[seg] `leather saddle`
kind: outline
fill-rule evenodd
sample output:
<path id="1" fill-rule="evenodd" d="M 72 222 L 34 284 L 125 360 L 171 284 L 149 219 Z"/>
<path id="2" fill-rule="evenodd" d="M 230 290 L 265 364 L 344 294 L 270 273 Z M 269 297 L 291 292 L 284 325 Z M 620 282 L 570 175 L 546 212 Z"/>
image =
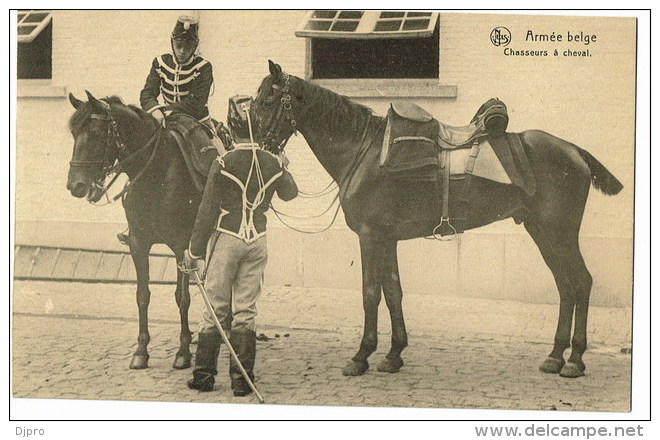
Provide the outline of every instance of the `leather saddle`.
<path id="1" fill-rule="evenodd" d="M 217 136 L 210 127 L 199 122 L 188 114 L 176 113 L 167 117 L 167 127 L 177 143 L 182 154 L 196 188 L 199 192 L 203 192 L 207 176 L 213 161 L 216 157 L 225 153 L 230 146 L 225 145 L 227 141 Z M 223 126 L 219 126 L 219 130 L 222 130 Z"/>
<path id="2" fill-rule="evenodd" d="M 412 102 L 404 102 L 391 105 L 387 115 L 387 123 L 381 151 L 380 163 L 384 176 L 389 178 L 419 181 L 437 181 L 440 176 L 444 176 L 446 169 L 451 168 L 451 174 L 469 174 L 506 184 L 513 184 L 521 188 L 530 196 L 535 192 L 535 182 L 522 143 L 517 135 L 504 132 L 509 120 L 505 104 L 496 97 L 485 102 L 476 113 L 468 125 L 458 127 L 445 124 L 435 119 L 429 112 Z"/>
<path id="3" fill-rule="evenodd" d="M 440 122 L 424 109 L 412 102 L 403 102 L 390 105 L 387 116 L 387 124 L 381 152 L 380 164 L 386 174 L 395 177 L 405 177 L 414 180 L 435 180 L 440 162 L 438 152 L 442 150 L 470 148 L 484 139 L 503 135 L 508 123 L 508 117 L 505 104 L 496 98 L 492 98 L 482 105 L 467 126 L 453 126 Z"/>
<path id="4" fill-rule="evenodd" d="M 496 137 L 504 134 L 509 120 L 507 110 L 505 104 L 497 98 L 492 98 L 485 102 L 478 110 L 470 123 L 464 126 L 452 126 L 440 122 L 440 128 L 438 140 L 440 147 L 449 149 L 460 148 L 468 148 L 487 136 Z"/>

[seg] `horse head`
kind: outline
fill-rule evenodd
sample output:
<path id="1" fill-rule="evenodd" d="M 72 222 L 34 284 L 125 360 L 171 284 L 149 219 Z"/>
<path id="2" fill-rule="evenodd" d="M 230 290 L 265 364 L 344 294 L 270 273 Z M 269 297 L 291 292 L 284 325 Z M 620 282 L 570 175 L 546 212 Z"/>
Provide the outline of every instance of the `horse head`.
<path id="1" fill-rule="evenodd" d="M 300 111 L 299 105 L 295 111 L 291 101 L 299 102 L 303 99 L 300 94 L 293 91 L 290 75 L 283 71 L 279 65 L 269 60 L 270 73 L 262 82 L 258 90 L 256 98 L 251 108 L 252 118 L 255 122 L 259 136 L 259 140 L 263 145 L 265 149 L 273 153 L 278 153 L 283 150 L 290 136 L 297 132 L 296 112 Z"/>
<path id="2" fill-rule="evenodd" d="M 130 119 L 139 119 L 138 115 L 116 97 L 97 99 L 90 92 L 86 91 L 88 99 L 86 103 L 69 94 L 69 99 L 72 105 L 76 110 L 69 122 L 69 127 L 74 139 L 74 146 L 68 175 L 67 188 L 74 197 L 80 198 L 85 197 L 92 203 L 97 202 L 105 193 L 106 189 L 104 183 L 105 179 L 116 171 L 115 162 L 128 152 L 120 131 L 120 125 L 122 132 L 126 130 L 125 126 Z"/>

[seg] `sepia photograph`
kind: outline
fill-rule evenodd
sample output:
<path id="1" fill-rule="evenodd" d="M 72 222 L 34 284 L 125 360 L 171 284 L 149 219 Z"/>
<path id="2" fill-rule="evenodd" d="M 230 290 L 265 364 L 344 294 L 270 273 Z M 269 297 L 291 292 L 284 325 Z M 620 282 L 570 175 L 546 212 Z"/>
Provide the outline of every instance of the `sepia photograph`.
<path id="1" fill-rule="evenodd" d="M 650 418 L 650 286 L 634 270 L 648 265 L 649 251 L 637 227 L 649 224 L 635 210 L 649 165 L 649 122 L 648 76 L 639 81 L 640 65 L 649 72 L 649 36 L 640 34 L 640 19 L 648 32 L 651 11 L 464 11 L 423 9 L 129 10 L 10 10 L 10 109 L 11 167 L 9 358 L 10 420 L 368 420 L 391 419 L 476 420 L 625 420 Z M 36 436 L 30 428 L 14 425 L 12 436 Z M 599 435 L 618 436 L 615 425 L 604 425 Z M 463 438 L 483 436 L 473 430 Z"/>

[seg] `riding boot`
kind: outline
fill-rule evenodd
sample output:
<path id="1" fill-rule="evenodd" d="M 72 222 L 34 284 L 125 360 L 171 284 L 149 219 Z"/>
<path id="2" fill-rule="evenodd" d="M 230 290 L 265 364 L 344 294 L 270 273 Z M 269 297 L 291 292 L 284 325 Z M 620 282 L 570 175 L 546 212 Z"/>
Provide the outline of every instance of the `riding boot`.
<path id="1" fill-rule="evenodd" d="M 248 330 L 232 331 L 231 339 L 231 343 L 237 356 L 252 382 L 254 382 L 254 376 L 253 372 L 256 354 L 256 332 Z M 234 396 L 245 396 L 253 392 L 243 376 L 238 365 L 233 358 L 230 358 L 230 370 L 231 386 Z"/>
<path id="2" fill-rule="evenodd" d="M 188 388 L 195 389 L 202 391 L 212 391 L 215 383 L 215 376 L 217 373 L 217 362 L 222 340 L 220 334 L 217 332 L 200 332 L 193 372 L 193 378 L 188 381 Z"/>
<path id="3" fill-rule="evenodd" d="M 121 244 L 126 245 L 127 245 L 128 247 L 130 238 L 129 231 L 127 228 L 126 230 L 121 232 L 117 234 L 117 238 L 120 242 Z"/>

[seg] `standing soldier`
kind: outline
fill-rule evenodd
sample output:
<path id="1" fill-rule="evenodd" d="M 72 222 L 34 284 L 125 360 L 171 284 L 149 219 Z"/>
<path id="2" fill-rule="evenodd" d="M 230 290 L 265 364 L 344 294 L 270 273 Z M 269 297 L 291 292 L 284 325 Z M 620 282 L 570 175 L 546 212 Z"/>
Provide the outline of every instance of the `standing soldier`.
<path id="1" fill-rule="evenodd" d="M 229 100 L 228 124 L 235 141 L 235 149 L 216 159 L 211 168 L 197 216 L 189 247 L 185 256 L 185 266 L 191 270 L 201 264 L 201 259 L 207 254 L 207 274 L 205 287 L 216 316 L 227 334 L 241 363 L 252 380 L 256 351 L 255 317 L 257 313 L 256 302 L 261 292 L 263 276 L 267 261 L 266 214 L 275 191 L 282 200 L 288 201 L 296 197 L 298 190 L 293 178 L 286 168 L 288 161 L 283 154 L 278 157 L 259 148 L 258 144 L 252 143 L 248 110 L 251 97 L 235 96 Z M 217 361 L 222 339 L 209 310 L 205 310 L 201 327 L 192 379 L 187 383 L 190 388 L 205 391 L 213 390 L 217 368 Z M 232 357 L 230 363 L 231 388 L 235 396 L 244 396 L 253 392 Z M 209 241 L 215 230 L 215 240 Z"/>

